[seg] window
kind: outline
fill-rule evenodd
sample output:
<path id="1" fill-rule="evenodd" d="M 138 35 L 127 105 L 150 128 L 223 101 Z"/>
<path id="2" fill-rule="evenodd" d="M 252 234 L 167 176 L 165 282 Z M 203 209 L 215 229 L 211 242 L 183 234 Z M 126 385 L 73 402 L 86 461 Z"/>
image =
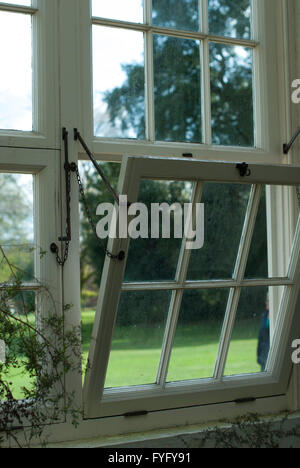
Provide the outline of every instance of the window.
<path id="1" fill-rule="evenodd" d="M 12 148 L 0 148 L 1 214 L 0 253 L 0 298 L 1 306 L 10 303 L 10 313 L 22 320 L 28 320 L 31 325 L 40 323 L 42 318 L 42 314 L 50 310 L 52 299 L 55 304 L 59 303 L 61 294 L 61 280 L 54 260 L 49 253 L 49 242 L 58 239 L 59 226 L 57 214 L 55 207 L 55 194 L 58 188 L 55 178 L 55 167 L 57 163 L 57 157 L 54 152 L 48 151 L 42 157 L 39 150 L 19 149 L 16 157 L 16 150 Z M 29 374 L 20 365 L 15 371 L 6 376 L 12 384 L 15 399 L 24 399 L 23 386 L 29 388 L 32 382 Z M 10 348 L 14 353 L 14 347 L 18 346 L 17 342 L 11 341 L 9 334 L 6 339 L 7 356 L 10 357 Z M 36 304 L 42 299 L 44 308 Z M 10 300 L 6 299 L 8 293 Z M 17 334 L 12 334 L 15 339 Z M 19 356 L 22 363 L 23 357 Z"/>
<path id="2" fill-rule="evenodd" d="M 207 211 L 205 219 L 206 242 L 201 250 L 188 250 L 185 238 L 182 243 L 169 239 L 161 246 L 162 241 L 131 239 L 130 243 L 119 238 L 109 241 L 110 252 L 125 251 L 128 256 L 126 266 L 111 259 L 106 260 L 100 291 L 87 372 L 85 384 L 85 408 L 89 417 L 123 414 L 137 407 L 141 410 L 152 411 L 177 405 L 186 406 L 210 403 L 213 394 L 215 402 L 223 401 L 228 391 L 227 402 L 240 398 L 236 394 L 260 397 L 267 396 L 271 384 L 277 393 L 284 392 L 284 375 L 288 368 L 288 361 L 283 365 L 278 346 L 287 337 L 279 325 L 284 321 L 287 325 L 290 309 L 299 287 L 296 274 L 298 230 L 296 236 L 288 268 L 282 271 L 269 271 L 267 242 L 257 243 L 257 231 L 261 239 L 266 226 L 265 214 L 266 201 L 265 190 L 271 186 L 296 184 L 299 176 L 297 168 L 266 167 L 252 166 L 252 175 L 243 180 L 233 163 L 208 163 L 129 157 L 122 162 L 121 192 L 127 194 L 130 202 L 145 201 L 145 185 L 152 202 L 164 185 L 168 185 L 167 194 L 172 193 L 172 181 L 177 181 L 177 202 L 183 196 L 194 204 L 203 201 Z M 256 356 L 262 315 L 265 310 L 264 320 L 275 323 L 270 333 L 268 346 Z M 257 248 L 261 250 L 260 264 L 253 266 L 253 257 L 258 263 Z M 145 250 L 145 242 L 152 243 L 151 249 Z M 139 269 L 139 263 L 146 265 Z"/>
<path id="3" fill-rule="evenodd" d="M 90 47 L 92 60 L 91 64 L 92 73 L 89 78 L 93 81 L 92 100 L 86 76 L 86 91 L 84 96 L 86 121 L 85 135 L 97 153 L 121 155 L 119 149 L 121 144 L 126 153 L 163 156 L 180 156 L 191 152 L 195 158 L 227 159 L 230 147 L 231 160 L 238 160 L 241 148 L 244 155 L 259 160 L 279 162 L 280 156 L 273 142 L 274 130 L 278 123 L 274 118 L 270 130 L 266 126 L 269 112 L 274 104 L 271 95 L 271 88 L 266 85 L 265 65 L 273 75 L 274 90 L 278 86 L 273 65 L 269 60 L 272 48 L 265 31 L 274 28 L 279 16 L 271 18 L 268 6 L 256 1 L 244 1 L 240 6 L 221 0 L 186 1 L 176 2 L 176 9 L 172 1 L 158 2 L 151 0 L 131 1 L 124 9 L 124 3 L 117 0 L 108 4 L 95 0 L 91 2 L 92 28 Z"/>
<path id="4" fill-rule="evenodd" d="M 65 303 L 73 306 L 65 328 L 81 327 L 83 342 L 83 375 L 66 374 L 66 388 L 73 392 L 80 408 L 83 394 L 84 417 L 77 438 L 142 430 L 181 422 L 184 413 L 188 422 L 200 422 L 199 407 L 216 403 L 225 410 L 225 403 L 249 397 L 263 398 L 277 409 L 280 401 L 286 409 L 287 384 L 291 369 L 287 348 L 298 321 L 293 315 L 298 289 L 299 226 L 294 187 L 300 183 L 299 169 L 286 165 L 297 160 L 291 151 L 288 161 L 282 154 L 282 144 L 289 139 L 291 114 L 286 98 L 288 61 L 290 57 L 284 44 L 289 42 L 286 15 L 295 16 L 295 0 L 283 4 L 280 0 L 244 0 L 237 3 L 230 0 L 21 0 L 0 3 L 1 60 L 3 71 L 0 77 L 0 182 L 13 192 L 22 187 L 11 205 L 17 208 L 21 190 L 25 190 L 30 200 L 18 232 L 11 223 L 6 230 L 0 225 L 0 245 L 13 244 L 12 255 L 42 282 L 48 284 L 62 314 Z M 62 270 L 49 248 L 65 233 L 66 199 L 62 126 L 69 132 L 69 160 L 77 164 L 87 191 L 87 200 L 94 222 L 98 221 L 96 210 L 98 204 L 111 199 L 93 171 L 82 148 L 72 137 L 73 128 L 78 128 L 113 186 L 131 202 L 142 201 L 149 207 L 151 203 L 205 204 L 205 242 L 203 248 L 189 251 L 181 238 L 161 239 L 114 239 L 107 244 L 111 252 L 126 251 L 124 263 L 107 259 L 95 238 L 83 205 L 78 198 L 78 187 L 75 175 L 71 174 L 71 239 L 67 262 Z M 270 352 L 261 366 L 255 361 L 261 314 L 268 300 L 270 311 Z M 121 415 L 139 410 L 153 412 L 153 419 L 131 424 Z M 34 299 L 39 295 L 39 288 L 28 275 L 19 289 Z M 236 162 L 249 163 L 252 176 L 241 178 L 236 168 Z M 57 425 L 53 440 L 69 433 L 67 422 Z M 0 264 L 0 283 L 10 280 Z M 93 305 L 83 315 L 80 301 Z M 19 253 L 24 241 L 35 246 Z M 48 252 L 42 259 L 38 257 L 36 247 Z M 5 213 L 4 198 L 0 202 L 0 209 Z M 131 354 L 130 368 L 125 358 Z"/>
<path id="5" fill-rule="evenodd" d="M 58 148 L 58 134 L 54 124 L 57 114 L 57 102 L 50 97 L 57 95 L 57 80 L 55 60 L 55 38 L 53 18 L 54 12 L 49 2 L 40 0 L 19 0 L 21 1 L 0 2 L 1 41 L 2 45 L 0 58 L 2 65 L 2 71 L 0 81 L 0 137 L 2 146 Z M 42 26 L 42 22 L 47 17 L 47 21 Z"/>

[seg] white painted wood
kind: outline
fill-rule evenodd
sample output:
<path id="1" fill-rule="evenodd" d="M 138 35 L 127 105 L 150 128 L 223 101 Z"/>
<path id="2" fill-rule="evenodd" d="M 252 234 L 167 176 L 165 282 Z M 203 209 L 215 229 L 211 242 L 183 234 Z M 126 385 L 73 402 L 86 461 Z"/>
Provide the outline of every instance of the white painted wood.
<path id="1" fill-rule="evenodd" d="M 32 32 L 33 38 L 32 42 L 33 64 L 33 132 L 12 131 L 0 130 L 0 146 L 5 147 L 19 147 L 56 149 L 60 149 L 59 114 L 59 88 L 58 65 L 58 47 L 57 0 L 53 0 L 50 2 L 46 0 L 34 0 L 33 5 L 33 9 L 26 12 L 32 15 Z M 21 8 L 18 14 L 27 14 Z"/>
<path id="2" fill-rule="evenodd" d="M 204 181 L 209 180 L 256 184 L 251 195 L 237 261 L 223 331 L 218 359 L 214 378 L 188 382 L 164 383 L 182 295 L 185 288 L 185 274 L 188 262 L 183 261 L 175 282 L 167 283 L 178 285 L 173 290 L 172 304 L 174 312 L 170 311 L 168 323 L 169 328 L 166 332 L 163 354 L 159 370 L 159 385 L 155 385 L 117 389 L 106 389 L 101 400 L 115 321 L 125 266 L 108 259 L 105 265 L 95 323 L 89 361 L 90 366 L 85 383 L 85 417 L 102 417 L 110 415 L 116 415 L 135 410 L 160 410 L 177 406 L 204 404 L 209 404 L 229 398 L 242 398 L 251 395 L 261 398 L 275 393 L 280 394 L 284 392 L 288 383 L 287 375 L 282 371 L 283 365 L 278 363 L 268 367 L 269 373 L 227 377 L 223 377 L 224 369 L 240 293 L 252 238 L 258 208 L 262 191 L 261 184 L 270 183 L 286 185 L 297 184 L 300 179 L 300 169 L 296 167 L 253 165 L 249 178 L 241 178 L 233 163 L 209 163 L 174 159 L 166 161 L 162 158 L 147 158 L 125 157 L 123 161 L 120 182 L 120 193 L 128 193 L 131 201 L 137 200 L 139 182 L 142 178 L 174 180 Z M 292 291 L 295 298 L 300 284 L 293 269 L 300 259 L 300 233 L 294 244 L 293 263 L 287 278 L 281 279 L 252 280 L 247 283 L 254 286 L 265 284 L 291 284 L 284 290 Z M 109 248 L 114 252 L 123 249 L 127 254 L 129 241 L 111 240 Z M 273 343 L 273 355 L 277 358 L 278 350 L 277 346 L 282 336 L 282 327 L 278 327 Z M 291 316 L 295 305 L 286 300 L 281 307 L 281 317 L 285 316 L 288 304 Z M 145 291 L 145 284 L 134 285 L 133 289 L 139 287 Z M 210 287 L 215 286 L 217 282 L 210 281 Z M 291 328 L 287 326 L 286 334 L 291 333 Z M 123 284 L 123 290 L 131 287 Z M 286 362 L 285 369 L 289 369 Z"/>

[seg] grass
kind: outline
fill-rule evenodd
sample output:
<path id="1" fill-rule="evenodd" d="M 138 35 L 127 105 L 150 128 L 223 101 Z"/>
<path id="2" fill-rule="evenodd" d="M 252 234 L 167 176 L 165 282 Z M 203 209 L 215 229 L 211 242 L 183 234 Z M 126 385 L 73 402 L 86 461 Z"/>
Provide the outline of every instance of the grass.
<path id="1" fill-rule="evenodd" d="M 117 387 L 149 384 L 155 382 L 161 353 L 161 348 L 165 329 L 159 328 L 120 327 L 115 330 L 106 381 L 106 387 Z M 221 323 L 203 322 L 190 326 L 180 326 L 176 333 L 173 351 L 171 357 L 167 381 L 175 381 L 206 378 L 212 377 L 219 345 Z M 250 320 L 240 320 L 236 325 L 229 351 L 225 371 L 225 375 L 253 373 L 259 372 L 260 368 L 256 360 L 257 339 L 259 322 Z M 84 310 L 82 314 L 82 347 L 83 369 L 87 361 L 95 313 L 95 310 Z M 9 375 L 9 380 L 13 385 L 15 398 L 22 398 L 22 387 L 29 385 L 29 377 L 20 369 L 13 369 Z"/>
<path id="2" fill-rule="evenodd" d="M 160 357 L 164 330 L 160 328 L 119 327 L 115 329 L 105 387 L 117 387 L 155 383 Z M 218 350 L 221 327 L 220 323 L 203 322 L 190 326 L 182 326 L 177 329 L 167 380 L 174 381 L 197 379 L 212 377 Z M 225 375 L 255 373 L 261 371 L 256 358 L 257 341 L 259 326 L 259 321 L 247 320 L 240 320 L 236 325 L 230 347 L 225 371 Z M 82 337 L 83 363 L 85 364 L 87 360 L 90 339 L 94 318 L 94 311 L 88 310 L 82 313 Z"/>

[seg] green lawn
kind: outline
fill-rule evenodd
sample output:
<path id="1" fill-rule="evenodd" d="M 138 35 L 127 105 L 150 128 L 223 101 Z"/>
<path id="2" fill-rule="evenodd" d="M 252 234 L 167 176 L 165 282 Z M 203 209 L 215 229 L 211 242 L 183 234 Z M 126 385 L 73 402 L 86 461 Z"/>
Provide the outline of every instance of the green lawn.
<path id="1" fill-rule="evenodd" d="M 164 330 L 152 328 L 123 327 L 115 330 L 106 381 L 106 387 L 115 387 L 147 384 L 155 382 L 159 361 Z M 182 326 L 176 331 L 175 344 L 171 357 L 168 381 L 176 381 L 212 377 L 217 354 L 220 334 L 220 325 L 205 322 L 191 326 Z M 246 320 L 238 323 L 235 328 L 229 351 L 225 374 L 230 375 L 260 372 L 260 368 L 256 360 L 257 339 L 259 326 L 259 322 Z M 86 363 L 94 317 L 94 311 L 84 311 L 82 315 L 83 343 L 83 362 Z"/>
<path id="2" fill-rule="evenodd" d="M 112 349 L 109 364 L 106 382 L 106 387 L 113 387 L 149 384 L 156 382 L 156 376 L 159 363 L 164 330 L 160 328 L 123 327 L 115 330 Z M 177 331 L 169 368 L 168 381 L 176 381 L 212 377 L 217 353 L 220 333 L 220 325 L 205 322 L 189 326 L 182 326 Z M 257 339 L 259 323 L 247 320 L 238 323 L 235 329 L 230 347 L 225 371 L 226 375 L 253 373 L 260 371 L 256 358 Z M 95 312 L 91 310 L 85 310 L 82 314 L 82 352 L 84 369 L 87 359 Z M 10 372 L 9 379 L 13 384 L 15 398 L 22 398 L 22 387 L 29 384 L 29 377 L 19 369 L 14 369 Z"/>

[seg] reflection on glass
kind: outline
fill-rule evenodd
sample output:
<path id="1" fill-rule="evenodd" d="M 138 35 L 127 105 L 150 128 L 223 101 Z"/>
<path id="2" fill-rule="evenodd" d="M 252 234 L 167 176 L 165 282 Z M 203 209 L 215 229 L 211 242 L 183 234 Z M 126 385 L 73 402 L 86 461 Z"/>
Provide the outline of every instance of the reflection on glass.
<path id="1" fill-rule="evenodd" d="M 10 331 L 0 337 L 3 343 L 1 347 L 0 370 L 1 376 L 1 380 L 9 382 L 9 387 L 13 395 L 13 399 L 20 400 L 26 397 L 23 388 L 34 392 L 36 379 L 30 375 L 26 368 L 26 364 L 30 353 L 30 348 L 29 344 L 35 339 L 35 332 L 29 328 L 36 326 L 36 300 L 35 293 L 29 291 L 20 293 L 12 289 L 8 291 L 4 290 L 0 291 L 0 308 L 2 312 L 10 314 L 28 325 L 22 328 L 17 326 L 13 319 L 10 320 L 11 326 Z M 5 390 L 3 393 L 3 388 L 0 388 L 2 396 L 5 401 Z"/>
<path id="2" fill-rule="evenodd" d="M 241 295 L 236 320 L 230 345 L 225 371 L 225 376 L 234 375 L 259 373 L 265 371 L 271 343 L 271 327 L 270 329 L 271 318 L 276 318 L 278 311 L 281 295 L 279 290 L 283 288 L 254 287 L 252 288 L 242 288 Z M 271 302 L 271 298 L 277 299 Z"/>
<path id="3" fill-rule="evenodd" d="M 147 207 L 148 215 L 148 228 L 145 233 L 150 238 L 131 239 L 128 259 L 125 276 L 125 282 L 161 281 L 174 280 L 176 272 L 184 231 L 184 204 L 191 201 L 193 185 L 189 182 L 177 181 L 163 181 L 145 180 L 141 182 L 139 200 Z M 158 211 L 158 208 L 163 207 L 163 204 L 167 204 L 167 208 L 176 203 L 175 210 Z M 152 231 L 155 226 L 155 220 L 158 220 L 157 225 L 158 230 L 153 237 Z M 156 215 L 152 215 L 154 207 Z"/>
<path id="4" fill-rule="evenodd" d="M 249 147 L 254 146 L 254 124 L 253 101 L 253 79 L 252 75 L 253 71 L 253 54 L 251 49 L 239 46 L 227 46 L 211 42 L 210 47 L 211 92 L 212 129 L 213 133 L 213 143 L 219 145 L 225 145 Z"/>
<path id="5" fill-rule="evenodd" d="M 0 284 L 17 278 L 23 281 L 32 280 L 34 275 L 34 226 L 33 203 L 33 175 L 7 174 L 1 173 L 0 178 L 1 195 L 0 198 Z"/>
<path id="6" fill-rule="evenodd" d="M 282 219 L 278 218 L 278 209 L 276 216 L 277 226 L 273 223 L 274 228 L 268 232 L 268 222 L 267 199 L 271 206 L 288 196 L 294 196 L 294 187 L 278 186 L 264 186 L 256 220 L 253 237 L 249 253 L 249 257 L 245 274 L 245 279 L 258 279 L 287 277 L 291 252 L 287 255 L 283 256 L 281 252 L 287 252 L 287 245 L 280 231 L 282 226 L 286 224 L 284 217 L 285 213 L 282 214 Z M 271 243 L 272 242 L 274 246 L 274 251 L 269 263 L 269 254 Z M 268 211 L 271 213 L 272 208 Z"/>
<path id="7" fill-rule="evenodd" d="M 165 1 L 157 0 L 152 0 L 153 25 L 175 29 L 180 29 L 196 31 L 199 29 L 199 4 L 198 0 L 163 0 Z"/>
<path id="8" fill-rule="evenodd" d="M 222 36 L 228 36 L 238 38 L 251 39 L 251 0 L 239 0 L 239 2 L 228 2 L 228 0 L 208 0 L 209 12 L 209 23 L 210 33 Z"/>
<path id="9" fill-rule="evenodd" d="M 143 23 L 143 12 L 144 4 L 143 0 L 92 0 L 92 15 L 95 17 L 99 17 L 117 20 L 130 22 Z"/>
<path id="10" fill-rule="evenodd" d="M 266 195 L 266 191 L 264 186 L 261 199 L 259 206 L 258 212 L 251 244 L 247 266 L 245 274 L 246 279 L 268 278 L 268 250 L 267 227 Z"/>
<path id="11" fill-rule="evenodd" d="M 165 36 L 154 35 L 154 80 L 156 135 L 156 140 L 165 141 L 196 142 L 202 142 L 201 111 L 200 46 L 199 41 L 195 40 L 174 38 Z"/>
<path id="12" fill-rule="evenodd" d="M 1 45 L 0 52 L 1 71 L 0 76 L 0 129 L 13 130 L 32 131 L 32 55 L 31 32 L 31 17 L 32 16 L 0 11 L 0 41 Z"/>
<path id="13" fill-rule="evenodd" d="M 156 378 L 165 328 L 169 307 L 171 292 L 165 291 L 142 291 L 144 292 L 122 293 L 113 339 L 106 380 L 105 387 L 119 387 L 151 384 L 156 382 Z"/>
<path id="14" fill-rule="evenodd" d="M 94 129 L 95 135 L 101 137 L 141 139 L 145 139 L 145 88 L 144 65 L 144 42 L 143 33 L 133 31 L 97 26 L 93 26 L 93 75 L 94 109 Z"/>
<path id="15" fill-rule="evenodd" d="M 251 188 L 251 185 L 233 184 L 205 183 L 202 199 L 205 211 L 205 239 L 203 249 L 192 251 L 187 280 L 231 279 L 233 274 L 240 241 Z"/>
<path id="16" fill-rule="evenodd" d="M 175 336 L 174 344 L 172 352 L 167 380 L 168 382 L 175 381 L 200 379 L 213 377 L 216 360 L 218 352 L 220 335 L 227 304 L 229 290 L 224 290 L 210 289 L 212 290 L 192 291 L 184 291 L 183 300 L 179 316 L 179 320 Z"/>

